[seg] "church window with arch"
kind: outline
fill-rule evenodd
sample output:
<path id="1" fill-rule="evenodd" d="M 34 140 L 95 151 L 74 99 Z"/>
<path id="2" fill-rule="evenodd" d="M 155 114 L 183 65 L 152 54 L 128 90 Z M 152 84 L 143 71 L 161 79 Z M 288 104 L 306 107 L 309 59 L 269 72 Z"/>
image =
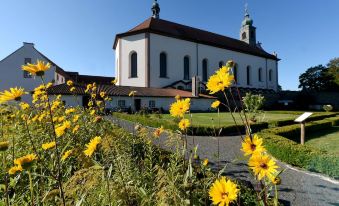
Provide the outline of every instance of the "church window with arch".
<path id="1" fill-rule="evenodd" d="M 136 78 L 137 76 L 137 54 L 136 52 L 132 52 L 130 56 L 130 77 L 132 78 Z"/>
<path id="2" fill-rule="evenodd" d="M 258 71 L 258 81 L 261 82 L 262 82 L 262 68 L 259 68 Z"/>
<path id="3" fill-rule="evenodd" d="M 206 82 L 208 77 L 208 61 L 207 59 L 203 59 L 202 64 L 202 80 Z"/>
<path id="4" fill-rule="evenodd" d="M 189 56 L 185 56 L 184 59 L 184 80 L 189 80 L 190 72 L 190 60 Z"/>
<path id="5" fill-rule="evenodd" d="M 273 72 L 271 68 L 269 71 L 269 81 L 272 81 L 272 74 Z"/>
<path id="6" fill-rule="evenodd" d="M 163 78 L 167 77 L 167 56 L 165 52 L 161 52 L 160 55 L 160 77 Z"/>
<path id="7" fill-rule="evenodd" d="M 251 79 L 250 74 L 251 76 L 251 70 L 250 66 L 247 66 L 246 69 L 246 81 L 247 85 L 250 85 L 251 83 Z"/>

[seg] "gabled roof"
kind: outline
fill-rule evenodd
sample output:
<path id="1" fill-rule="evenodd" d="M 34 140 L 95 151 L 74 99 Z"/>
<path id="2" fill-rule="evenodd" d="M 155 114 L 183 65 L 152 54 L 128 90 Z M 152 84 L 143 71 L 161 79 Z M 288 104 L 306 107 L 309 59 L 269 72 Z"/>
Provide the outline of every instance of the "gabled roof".
<path id="1" fill-rule="evenodd" d="M 111 82 L 116 78 L 114 77 L 99 76 L 87 75 L 82 75 L 77 72 L 70 72 L 66 71 L 67 75 L 75 82 L 81 84 L 87 84 L 95 82 L 95 83 L 100 84 L 111 84 Z"/>
<path id="2" fill-rule="evenodd" d="M 224 49 L 245 53 L 266 58 L 270 59 L 279 60 L 276 56 L 268 53 L 262 49 L 258 47 L 249 45 L 245 42 L 225 36 L 203 30 L 195 28 L 172 22 L 160 19 L 153 18 L 151 17 L 145 21 L 134 28 L 124 33 L 117 34 L 115 40 L 113 48 L 116 49 L 118 39 L 124 37 L 142 33 L 152 33 L 166 36 L 198 43 L 212 46 Z"/>
<path id="3" fill-rule="evenodd" d="M 191 92 L 180 90 L 168 88 L 154 88 L 136 87 L 124 86 L 104 85 L 97 85 L 97 93 L 104 92 L 109 96 L 128 96 L 131 91 L 136 91 L 135 97 L 172 97 L 174 98 L 177 94 L 184 98 L 203 98 L 214 99 L 216 98 L 208 95 L 200 94 L 199 93 L 199 97 L 192 96 Z M 70 92 L 70 87 L 66 84 L 61 84 L 53 86 L 48 89 L 48 94 L 55 95 L 60 95 L 58 94 L 65 95 L 86 95 L 85 91 L 86 89 L 86 84 L 75 84 L 74 87 L 76 88 L 74 92 Z"/>

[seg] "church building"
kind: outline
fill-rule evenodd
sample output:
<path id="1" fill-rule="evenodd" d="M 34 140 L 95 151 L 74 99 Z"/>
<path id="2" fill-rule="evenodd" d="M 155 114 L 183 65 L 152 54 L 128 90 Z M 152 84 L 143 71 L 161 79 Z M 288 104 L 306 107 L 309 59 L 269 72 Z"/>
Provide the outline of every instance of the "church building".
<path id="1" fill-rule="evenodd" d="M 237 86 L 243 88 L 265 89 L 277 91 L 278 85 L 278 59 L 276 54 L 271 54 L 265 51 L 256 39 L 256 28 L 246 8 L 244 19 L 241 25 L 239 40 L 211 32 L 169 21 L 160 18 L 160 7 L 157 1 L 155 0 L 152 7 L 153 15 L 140 24 L 128 31 L 116 35 L 113 47 L 115 51 L 116 78 L 118 78 L 118 85 L 127 86 L 159 88 L 172 88 L 189 90 L 192 86 L 192 78 L 197 76 L 201 83 L 200 87 L 203 88 L 209 77 L 211 75 L 228 60 L 233 60 L 237 63 L 233 70 L 235 77 Z"/>

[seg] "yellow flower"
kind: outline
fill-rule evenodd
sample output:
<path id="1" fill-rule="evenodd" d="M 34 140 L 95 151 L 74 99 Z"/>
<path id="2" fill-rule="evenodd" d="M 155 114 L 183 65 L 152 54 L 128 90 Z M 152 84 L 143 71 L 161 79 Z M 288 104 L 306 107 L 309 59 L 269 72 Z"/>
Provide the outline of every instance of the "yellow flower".
<path id="1" fill-rule="evenodd" d="M 237 200 L 237 198 L 239 191 L 236 184 L 232 182 L 232 181 L 228 179 L 227 181 L 223 175 L 220 179 L 215 181 L 212 185 L 209 191 L 209 195 L 213 203 L 213 205 L 226 206 L 224 205 L 229 206 L 230 203 Z"/>
<path id="2" fill-rule="evenodd" d="M 92 88 L 92 84 L 88 84 L 86 89 L 85 92 L 86 93 L 88 93 L 91 88 Z"/>
<path id="3" fill-rule="evenodd" d="M 100 144 L 101 140 L 101 137 L 97 136 L 91 140 L 90 139 L 90 143 L 88 144 L 86 144 L 87 149 L 85 151 L 84 149 L 84 154 L 89 157 L 91 157 L 93 153 L 94 153 L 96 149 L 98 144 Z"/>
<path id="4" fill-rule="evenodd" d="M 116 79 L 115 79 L 110 82 L 114 85 L 116 85 L 118 81 L 117 77 Z"/>
<path id="5" fill-rule="evenodd" d="M 9 147 L 9 141 L 3 141 L 5 142 L 0 142 L 0 151 L 6 151 Z"/>
<path id="6" fill-rule="evenodd" d="M 90 111 L 90 115 L 93 115 L 91 116 L 95 115 L 96 111 L 94 109 Z"/>
<path id="7" fill-rule="evenodd" d="M 61 158 L 62 161 L 64 161 L 71 155 L 73 150 L 72 149 L 67 151 L 66 151 Z"/>
<path id="8" fill-rule="evenodd" d="M 178 124 L 180 129 L 182 130 L 186 130 L 190 125 L 190 121 L 187 119 L 183 119 L 178 123 L 180 124 Z"/>
<path id="9" fill-rule="evenodd" d="M 33 75 L 39 76 L 43 76 L 45 71 L 46 71 L 51 67 L 50 63 L 45 64 L 43 61 L 38 60 L 37 63 L 38 64 L 32 64 L 28 63 L 27 65 L 23 65 L 22 68 L 22 70 L 26 71 L 32 74 Z"/>
<path id="10" fill-rule="evenodd" d="M 21 172 L 23 169 L 21 165 L 16 165 L 18 166 L 14 166 L 9 169 L 8 173 L 11 175 L 13 175 L 17 173 L 17 172 Z"/>
<path id="11" fill-rule="evenodd" d="M 274 175 L 270 177 L 269 178 L 274 185 L 280 185 L 281 183 L 281 178 L 278 176 L 274 176 Z"/>
<path id="12" fill-rule="evenodd" d="M 257 134 L 254 134 L 251 141 L 251 139 L 250 136 L 246 136 L 246 137 L 243 143 L 242 144 L 242 149 L 241 149 L 244 153 L 245 157 L 246 156 L 254 154 L 259 154 L 266 151 L 262 144 L 263 142 L 264 141 L 260 138 L 259 138 Z"/>
<path id="13" fill-rule="evenodd" d="M 136 91 L 130 91 L 129 96 L 136 96 L 134 95 L 138 92 Z"/>
<path id="14" fill-rule="evenodd" d="M 96 94 L 92 94 L 91 96 L 94 100 L 96 98 Z"/>
<path id="15" fill-rule="evenodd" d="M 73 81 L 72 80 L 68 80 L 67 83 L 67 85 L 71 87 L 72 85 L 73 87 Z"/>
<path id="16" fill-rule="evenodd" d="M 72 133 L 74 134 L 79 130 L 80 126 L 78 125 L 77 125 L 73 128 Z"/>
<path id="17" fill-rule="evenodd" d="M 53 83 L 49 82 L 46 86 L 46 88 L 49 88 L 53 86 Z"/>
<path id="18" fill-rule="evenodd" d="M 27 94 L 24 90 L 23 88 L 19 88 L 15 87 L 16 88 L 10 88 L 10 90 L 5 90 L 4 92 L 0 92 L 0 104 L 3 103 L 5 103 L 12 100 L 19 101 L 21 101 L 21 97 L 25 94 Z"/>
<path id="19" fill-rule="evenodd" d="M 75 112 L 75 108 L 70 108 L 65 110 L 65 114 L 67 115 L 71 113 L 74 113 Z"/>
<path id="20" fill-rule="evenodd" d="M 210 76 L 210 77 L 206 85 L 208 90 L 210 91 L 210 94 L 213 94 L 219 91 L 223 91 L 233 83 L 234 77 L 234 76 L 229 73 L 229 68 L 225 66 L 222 67 L 222 68 L 217 71 L 216 72 L 214 75 Z"/>
<path id="21" fill-rule="evenodd" d="M 25 110 L 29 108 L 31 106 L 28 104 L 23 102 L 19 104 L 21 105 L 20 106 L 22 110 Z"/>
<path id="22" fill-rule="evenodd" d="M 153 133 L 155 137 L 161 137 L 159 136 L 163 133 L 164 129 L 162 125 L 160 128 L 155 129 L 154 133 Z"/>
<path id="23" fill-rule="evenodd" d="M 177 100 L 181 99 L 180 95 L 176 95 L 175 98 Z"/>
<path id="24" fill-rule="evenodd" d="M 79 115 L 74 115 L 73 120 L 74 123 L 78 121 L 79 117 Z"/>
<path id="25" fill-rule="evenodd" d="M 73 92 L 77 89 L 75 87 L 71 87 L 70 90 L 70 92 Z"/>
<path id="26" fill-rule="evenodd" d="M 47 150 L 55 147 L 56 146 L 56 142 L 52 141 L 54 142 L 50 142 L 48 143 L 42 144 L 42 148 L 43 150 Z"/>
<path id="27" fill-rule="evenodd" d="M 218 108 L 221 102 L 218 100 L 214 101 L 211 105 L 211 107 L 216 109 L 217 108 Z"/>
<path id="28" fill-rule="evenodd" d="M 170 112 L 171 116 L 176 117 L 183 117 L 186 112 L 190 109 L 190 100 L 191 99 L 187 98 L 182 100 L 177 100 L 177 101 L 171 104 L 170 108 Z"/>
<path id="29" fill-rule="evenodd" d="M 256 154 L 251 157 L 248 164 L 249 166 L 253 171 L 258 180 L 260 180 L 266 176 L 269 178 L 271 178 L 277 171 L 278 165 L 277 167 L 276 162 L 267 155 L 260 155 Z"/>
<path id="30" fill-rule="evenodd" d="M 210 161 L 206 158 L 203 162 L 203 166 L 207 166 L 209 162 Z"/>
<path id="31" fill-rule="evenodd" d="M 67 117 L 63 116 L 58 118 L 58 122 L 63 122 L 66 118 Z"/>
<path id="32" fill-rule="evenodd" d="M 14 160 L 14 163 L 19 166 L 19 165 L 23 167 L 23 168 L 28 167 L 30 166 L 33 161 L 37 159 L 37 156 L 34 154 L 30 154 L 26 155 L 22 157 L 18 158 Z"/>
<path id="33" fill-rule="evenodd" d="M 65 121 L 62 125 L 57 126 L 55 130 L 57 137 L 59 137 L 65 134 L 66 130 L 70 128 L 71 125 L 69 121 Z"/>
<path id="34" fill-rule="evenodd" d="M 106 94 L 105 92 L 100 92 L 100 97 L 103 98 L 107 95 Z"/>

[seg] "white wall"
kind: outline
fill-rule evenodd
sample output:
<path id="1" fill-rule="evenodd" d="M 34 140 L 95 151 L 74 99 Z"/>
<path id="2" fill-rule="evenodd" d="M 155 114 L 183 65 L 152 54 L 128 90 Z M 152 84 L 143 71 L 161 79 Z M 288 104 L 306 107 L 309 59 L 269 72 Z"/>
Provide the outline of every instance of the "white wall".
<path id="1" fill-rule="evenodd" d="M 116 50 L 118 54 L 119 59 L 115 61 L 120 61 L 120 68 L 118 65 L 118 85 L 129 86 L 147 87 L 146 76 L 146 41 L 145 34 L 138 34 L 132 36 L 124 37 L 120 39 Z M 130 56 L 133 51 L 137 52 L 137 78 L 130 78 Z"/>
<path id="2" fill-rule="evenodd" d="M 208 58 L 208 76 L 212 75 L 218 68 L 220 61 L 226 62 L 232 58 L 238 65 L 238 86 L 253 88 L 272 89 L 277 90 L 277 74 L 276 61 L 270 59 L 233 51 L 187 41 L 155 34 L 150 34 L 150 87 L 162 87 L 167 86 L 176 81 L 184 79 L 184 58 L 187 54 L 190 58 L 190 77 L 197 75 L 202 79 L 202 60 Z M 123 78 L 120 85 L 131 86 L 148 86 L 144 82 L 146 78 L 144 70 L 145 60 L 140 54 L 145 55 L 145 34 L 140 34 L 121 39 L 117 47 L 117 53 L 123 61 L 117 73 Z M 129 53 L 134 50 L 140 51 L 138 54 L 138 79 L 128 79 L 130 65 L 129 60 Z M 160 53 L 164 51 L 167 55 L 167 78 L 160 78 Z M 250 85 L 247 85 L 246 68 L 249 64 L 251 71 Z M 268 70 L 273 69 L 272 81 L 268 82 Z M 258 78 L 258 69 L 262 67 L 262 82 Z M 143 70 L 139 71 L 141 67 Z"/>
<path id="3" fill-rule="evenodd" d="M 15 52 L 4 59 L 0 61 L 0 91 L 6 90 L 12 87 L 23 87 L 27 91 L 32 91 L 36 87 L 42 83 L 40 77 L 24 78 L 24 73 L 21 68 L 22 65 L 24 65 L 25 58 L 32 58 L 32 63 L 36 63 L 37 59 L 47 62 L 47 60 L 43 57 L 34 49 L 34 45 L 30 44 L 24 43 L 24 46 L 19 49 Z M 49 70 L 45 72 L 45 76 L 44 76 L 46 83 L 54 80 L 55 67 L 53 65 Z M 30 102 L 31 100 L 31 95 L 26 95 L 23 97 L 23 101 Z"/>

